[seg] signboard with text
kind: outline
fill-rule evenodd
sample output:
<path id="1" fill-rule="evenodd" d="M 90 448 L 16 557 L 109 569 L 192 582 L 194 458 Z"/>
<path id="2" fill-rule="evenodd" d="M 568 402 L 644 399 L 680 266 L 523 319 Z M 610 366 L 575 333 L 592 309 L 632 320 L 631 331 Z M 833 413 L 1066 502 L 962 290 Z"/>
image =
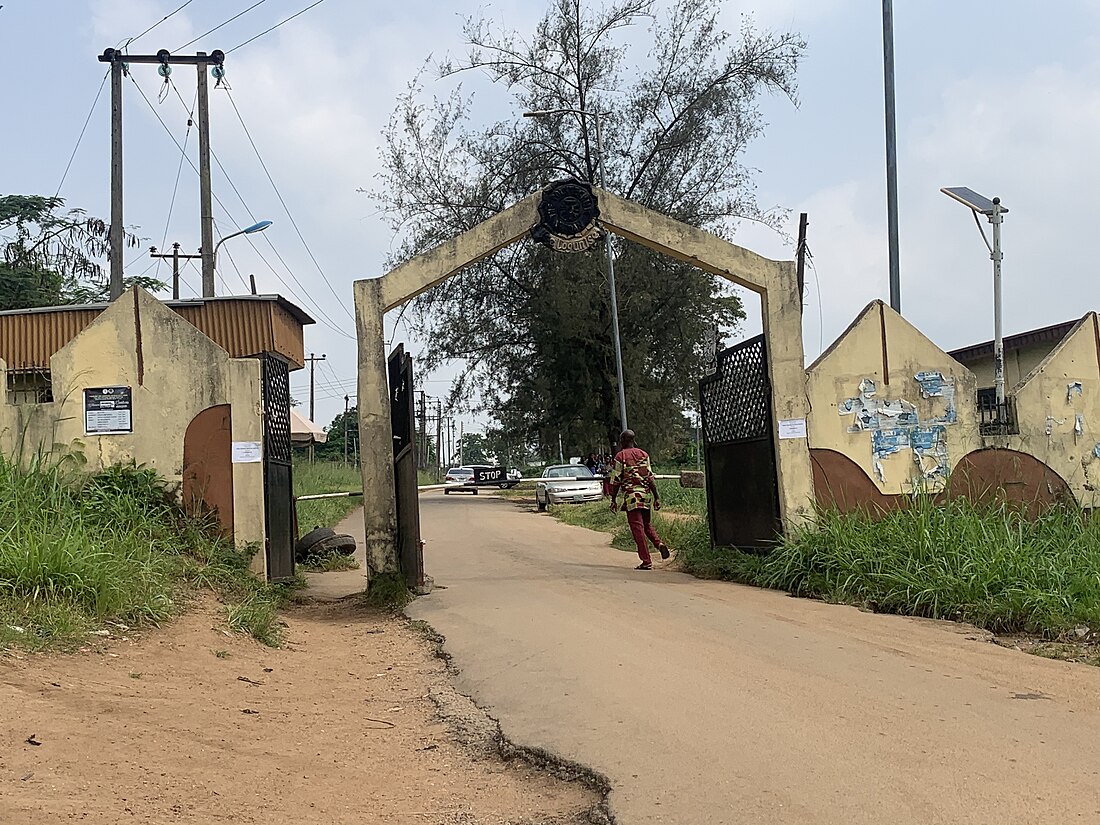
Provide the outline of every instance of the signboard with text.
<path id="1" fill-rule="evenodd" d="M 132 411 L 132 391 L 130 386 L 114 386 L 84 389 L 84 406 L 85 434 L 92 435 L 128 434 L 133 432 Z"/>
<path id="2" fill-rule="evenodd" d="M 500 467 L 475 467 L 473 480 L 475 484 L 498 484 L 507 480 L 507 472 L 506 468 Z"/>

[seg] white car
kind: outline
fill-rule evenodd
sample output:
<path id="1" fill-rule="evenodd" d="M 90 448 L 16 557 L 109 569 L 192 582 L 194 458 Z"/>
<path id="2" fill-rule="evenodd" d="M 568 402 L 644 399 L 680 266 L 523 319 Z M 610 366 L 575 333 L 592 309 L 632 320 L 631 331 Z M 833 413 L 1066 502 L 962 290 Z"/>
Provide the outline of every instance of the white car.
<path id="1" fill-rule="evenodd" d="M 536 502 L 538 510 L 543 511 L 551 504 L 578 503 L 601 500 L 603 496 L 603 487 L 602 480 L 595 477 L 587 467 L 579 464 L 549 466 L 543 472 L 541 478 L 536 484 Z"/>
<path id="2" fill-rule="evenodd" d="M 448 469 L 444 481 L 445 486 L 444 491 L 445 495 L 453 491 L 458 490 L 464 492 L 470 492 L 475 495 L 478 495 L 478 490 L 474 483 L 474 472 L 472 468 L 468 467 L 455 467 Z"/>

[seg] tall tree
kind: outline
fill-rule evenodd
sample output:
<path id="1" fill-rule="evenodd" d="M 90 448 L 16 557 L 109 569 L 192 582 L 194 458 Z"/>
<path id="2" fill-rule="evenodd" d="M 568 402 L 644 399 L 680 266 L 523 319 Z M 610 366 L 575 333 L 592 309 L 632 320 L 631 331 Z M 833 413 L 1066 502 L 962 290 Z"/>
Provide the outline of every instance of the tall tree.
<path id="1" fill-rule="evenodd" d="M 651 0 L 616 0 L 596 9 L 579 0 L 554 0 L 531 36 L 495 29 L 483 18 L 466 20 L 467 55 L 434 65 L 437 82 L 477 71 L 508 92 L 516 115 L 487 125 L 460 84 L 444 97 L 426 102 L 423 72 L 400 100 L 385 135 L 381 184 L 375 193 L 403 239 L 392 263 L 407 259 L 476 225 L 558 178 L 571 177 L 598 183 L 595 123 L 581 113 L 521 119 L 521 111 L 571 109 L 601 113 L 608 189 L 692 225 L 729 237 L 743 219 L 776 225 L 781 215 L 756 203 L 751 171 L 741 161 L 745 148 L 764 131 L 757 101 L 768 92 L 795 98 L 795 71 L 805 44 L 796 34 L 757 30 L 747 22 L 735 38 L 718 26 L 719 0 L 676 0 L 668 7 Z M 457 398 L 476 396 L 505 432 L 550 450 L 560 432 L 572 443 L 607 443 L 616 439 L 618 424 L 609 299 L 602 251 L 565 255 L 526 242 L 502 250 L 418 298 L 412 306 L 411 325 L 428 343 L 427 366 L 464 358 L 467 367 L 451 392 Z M 702 369 L 704 342 L 716 324 L 729 331 L 744 315 L 729 286 L 686 264 L 666 259 L 632 243 L 615 243 L 625 385 L 631 421 L 654 449 L 671 444 Z"/>
<path id="2" fill-rule="evenodd" d="M 3 246 L 3 255 L 0 261 L 0 310 L 101 302 L 109 298 L 109 284 L 100 261 L 109 251 L 109 226 L 101 219 L 89 216 L 80 209 L 63 211 L 64 199 L 35 195 L 0 195 L 0 242 Z M 137 285 L 150 289 L 162 289 L 165 285 L 156 279 L 132 276 L 124 281 L 125 286 Z M 131 233 L 125 233 L 127 247 L 135 247 L 141 241 Z"/>

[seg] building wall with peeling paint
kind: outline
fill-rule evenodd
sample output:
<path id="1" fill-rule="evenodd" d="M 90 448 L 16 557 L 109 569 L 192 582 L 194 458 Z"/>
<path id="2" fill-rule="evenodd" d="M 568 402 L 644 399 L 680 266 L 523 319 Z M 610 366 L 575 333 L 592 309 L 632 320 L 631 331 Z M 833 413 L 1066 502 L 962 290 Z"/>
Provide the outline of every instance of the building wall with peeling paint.
<path id="1" fill-rule="evenodd" d="M 32 456 L 37 450 L 83 453 L 89 472 L 131 460 L 153 469 L 171 484 L 182 483 L 185 432 L 194 418 L 205 409 L 226 404 L 231 408 L 231 436 L 233 442 L 261 442 L 262 418 L 260 361 L 252 358 L 230 358 L 226 351 L 147 292 L 138 289 L 121 297 L 51 358 L 52 403 L 13 404 L 0 397 L 0 448 L 8 455 Z M 232 464 L 233 535 L 238 544 L 263 543 L 265 530 L 262 463 Z M 132 434 L 86 435 L 83 405 L 85 388 L 130 386 L 132 394 Z M 0 379 L 7 385 L 7 369 L 0 360 Z M 263 554 L 257 554 L 257 564 L 263 565 Z"/>
<path id="2" fill-rule="evenodd" d="M 880 300 L 865 308 L 845 333 L 806 371 L 811 411 L 808 434 L 810 450 L 832 450 L 847 457 L 864 472 L 883 496 L 900 495 L 919 489 L 941 491 L 953 467 L 966 453 L 981 447 L 976 405 L 976 377 Z"/>
<path id="3" fill-rule="evenodd" d="M 1095 506 L 1100 499 L 1100 321 L 1094 311 L 1085 316 L 1063 340 L 1014 390 L 1018 435 L 990 436 L 985 439 L 987 446 L 1006 447 L 1033 455 L 1061 476 L 1082 505 Z"/>

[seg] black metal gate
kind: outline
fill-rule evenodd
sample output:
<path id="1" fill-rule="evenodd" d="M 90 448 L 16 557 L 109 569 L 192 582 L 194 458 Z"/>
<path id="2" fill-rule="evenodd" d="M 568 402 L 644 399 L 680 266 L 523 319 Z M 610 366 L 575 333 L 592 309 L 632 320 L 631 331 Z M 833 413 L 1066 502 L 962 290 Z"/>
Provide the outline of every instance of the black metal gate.
<path id="1" fill-rule="evenodd" d="M 413 376 L 412 357 L 405 353 L 403 345 L 399 345 L 388 358 L 388 369 L 393 440 L 397 527 L 396 548 L 400 568 L 410 589 L 421 589 L 424 583 L 422 545 L 420 533 Z"/>
<path id="2" fill-rule="evenodd" d="M 753 550 L 766 549 L 773 545 L 781 530 L 771 393 L 765 338 L 761 335 L 718 353 L 716 373 L 701 380 L 699 384 L 705 457 L 707 499 L 711 537 L 714 545 Z"/>
<path id="3" fill-rule="evenodd" d="M 293 578 L 295 573 L 294 546 L 296 539 L 295 515 L 293 501 L 289 372 L 288 363 L 277 355 L 266 353 L 260 357 L 262 368 L 263 432 L 263 463 L 266 540 L 265 544 L 268 579 L 274 581 Z"/>

